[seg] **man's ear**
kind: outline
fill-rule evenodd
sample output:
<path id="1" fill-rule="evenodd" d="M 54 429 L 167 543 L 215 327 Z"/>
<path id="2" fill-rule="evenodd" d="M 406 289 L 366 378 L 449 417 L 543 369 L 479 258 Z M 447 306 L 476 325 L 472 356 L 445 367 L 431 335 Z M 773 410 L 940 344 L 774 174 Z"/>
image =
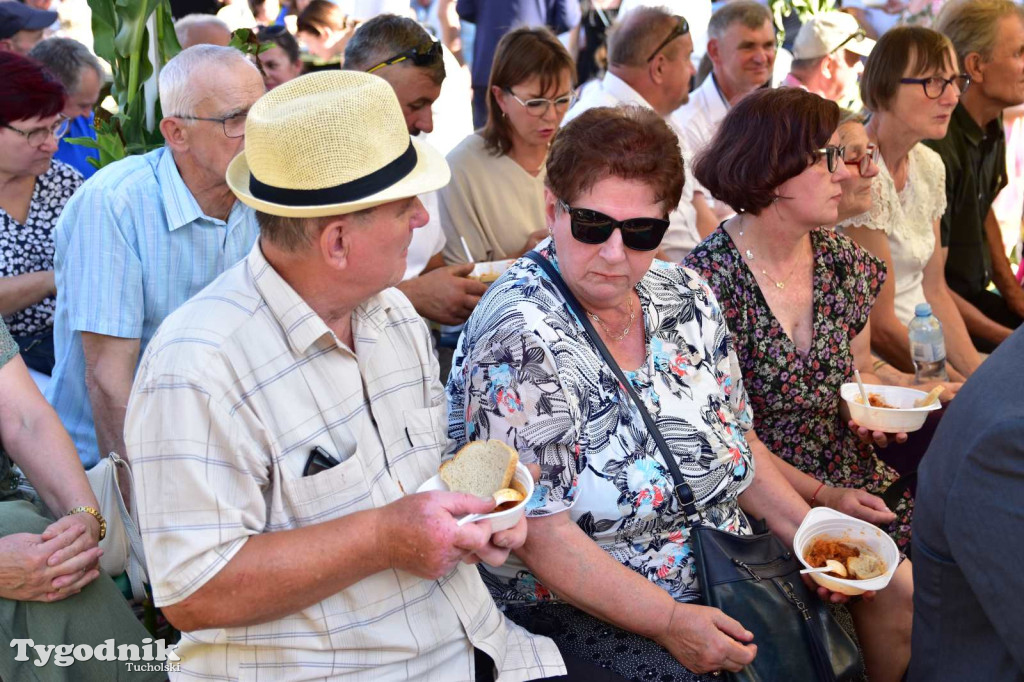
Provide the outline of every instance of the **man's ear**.
<path id="1" fill-rule="evenodd" d="M 708 57 L 714 65 L 717 65 L 720 56 L 719 49 L 719 44 L 717 39 L 708 39 L 707 48 L 706 52 Z"/>
<path id="2" fill-rule="evenodd" d="M 339 216 L 329 221 L 325 226 L 320 228 L 319 235 L 314 237 L 324 261 L 332 268 L 340 271 L 346 269 L 350 264 L 350 256 L 352 248 L 352 241 L 355 231 L 347 216 Z"/>
<path id="3" fill-rule="evenodd" d="M 969 53 L 964 60 L 964 70 L 970 77 L 972 82 L 977 83 L 984 83 L 984 71 L 983 69 L 984 61 L 979 53 Z"/>
<path id="4" fill-rule="evenodd" d="M 173 151 L 182 152 L 187 150 L 189 145 L 189 135 L 188 126 L 183 123 L 180 119 L 173 117 L 165 117 L 160 122 L 159 127 L 160 131 L 164 138 L 167 145 Z"/>
<path id="5" fill-rule="evenodd" d="M 822 77 L 828 80 L 834 77 L 836 70 L 837 58 L 831 54 L 822 59 L 819 68 Z"/>
<path id="6" fill-rule="evenodd" d="M 647 64 L 649 77 L 652 82 L 659 85 L 664 82 L 664 67 L 666 60 L 666 58 L 663 53 L 659 52 L 652 61 Z"/>

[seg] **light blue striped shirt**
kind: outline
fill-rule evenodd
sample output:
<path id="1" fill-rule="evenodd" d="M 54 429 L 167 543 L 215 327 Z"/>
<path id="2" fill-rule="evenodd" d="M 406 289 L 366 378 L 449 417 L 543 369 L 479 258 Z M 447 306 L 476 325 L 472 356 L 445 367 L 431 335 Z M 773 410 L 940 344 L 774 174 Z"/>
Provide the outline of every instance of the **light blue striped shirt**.
<path id="1" fill-rule="evenodd" d="M 81 340 L 81 331 L 123 338 L 139 338 L 143 352 L 163 319 L 248 253 L 259 235 L 254 211 L 236 201 L 226 222 L 206 216 L 180 176 L 170 150 L 162 148 L 144 155 L 126 158 L 101 170 L 83 185 L 65 207 L 55 229 L 55 268 L 58 293 L 54 329 L 56 364 L 46 394 L 72 438 L 86 469 L 98 463 L 99 453 L 85 380 L 85 360 Z"/>

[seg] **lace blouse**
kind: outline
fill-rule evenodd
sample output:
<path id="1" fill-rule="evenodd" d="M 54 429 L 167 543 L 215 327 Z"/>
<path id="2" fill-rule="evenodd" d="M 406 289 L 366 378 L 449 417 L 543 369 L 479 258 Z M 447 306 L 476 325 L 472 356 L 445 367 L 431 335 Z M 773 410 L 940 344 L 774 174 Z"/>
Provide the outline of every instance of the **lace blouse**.
<path id="1" fill-rule="evenodd" d="M 871 185 L 872 207 L 868 212 L 843 221 L 838 227 L 860 226 L 884 231 L 888 238 L 892 261 L 890 276 L 895 279 L 895 314 L 905 325 L 913 318 L 915 305 L 926 301 L 923 288 L 923 272 L 937 245 L 933 225 L 946 211 L 945 168 L 940 155 L 919 143 L 909 152 L 907 181 L 902 191 L 898 192 L 884 161 L 880 158 L 878 163 L 880 171 Z"/>

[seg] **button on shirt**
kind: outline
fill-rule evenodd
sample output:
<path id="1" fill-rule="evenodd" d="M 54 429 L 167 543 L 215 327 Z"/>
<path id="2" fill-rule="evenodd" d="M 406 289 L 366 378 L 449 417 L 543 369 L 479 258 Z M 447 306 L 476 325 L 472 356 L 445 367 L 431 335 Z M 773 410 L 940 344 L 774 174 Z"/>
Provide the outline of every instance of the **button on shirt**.
<path id="1" fill-rule="evenodd" d="M 449 444 L 446 433 L 447 409 L 427 328 L 406 298 L 393 288 L 371 297 L 352 313 L 354 348 L 350 350 L 267 262 L 258 244 L 246 258 L 168 318 L 144 355 L 129 405 L 125 435 L 139 496 L 140 519 L 155 602 L 162 607 L 181 602 L 213 578 L 253 535 L 307 527 L 392 503 L 434 475 Z M 450 574 L 433 582 L 396 569 L 380 572 L 288 617 L 259 625 L 184 633 L 180 649 L 182 676 L 188 679 L 474 680 L 474 646 L 495 660 L 502 682 L 565 674 L 554 643 L 530 634 L 505 619 L 493 604 L 475 567 L 460 563 Z M 341 463 L 311 476 L 301 475 L 310 450 L 318 445 Z"/>
<path id="2" fill-rule="evenodd" d="M 699 186 L 692 174 L 691 156 L 686 152 L 681 132 L 670 119 L 665 120 L 680 139 L 680 145 L 683 155 L 685 171 L 685 181 L 679 205 L 670 215 L 670 226 L 664 237 L 660 247 L 671 261 L 680 262 L 701 240 L 697 227 L 696 211 L 692 202 L 695 189 Z M 606 72 L 601 82 L 592 82 L 584 87 L 580 99 L 566 115 L 563 121 L 563 126 L 587 110 L 598 107 L 614 107 L 622 105 L 634 105 L 652 109 L 651 105 L 627 83 L 610 72 Z"/>
<path id="3" fill-rule="evenodd" d="M 163 147 L 145 155 L 130 157 L 107 167 L 88 180 L 68 202 L 57 224 L 55 239 L 55 264 L 58 295 L 54 329 L 56 365 L 46 394 L 72 438 L 86 469 L 99 460 L 91 407 L 85 383 L 85 361 L 80 332 L 139 339 L 143 351 L 165 317 L 247 254 L 257 237 L 258 229 L 253 210 L 236 201 L 226 222 L 206 216 L 180 176 L 170 151 Z"/>
<path id="4" fill-rule="evenodd" d="M 1002 121 L 998 118 L 982 129 L 961 104 L 953 112 L 946 137 L 940 140 L 925 140 L 924 144 L 938 152 L 946 168 L 946 181 L 945 186 L 948 208 L 940 222 L 941 242 L 948 250 L 945 272 L 949 286 L 960 295 L 970 298 L 986 289 L 992 274 L 992 263 L 984 227 L 985 220 L 996 197 L 1007 183 L 1006 160 L 1006 141 Z"/>

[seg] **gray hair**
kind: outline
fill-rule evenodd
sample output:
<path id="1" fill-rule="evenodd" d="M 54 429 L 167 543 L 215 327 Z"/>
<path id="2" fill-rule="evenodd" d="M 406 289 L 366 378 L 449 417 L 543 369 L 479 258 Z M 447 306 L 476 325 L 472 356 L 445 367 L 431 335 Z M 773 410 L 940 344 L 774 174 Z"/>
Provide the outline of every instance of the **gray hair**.
<path id="1" fill-rule="evenodd" d="M 215 26 L 223 29 L 225 33 L 230 34 L 232 29 L 222 20 L 213 15 L 198 13 L 193 13 L 182 17 L 174 22 L 174 28 L 179 44 L 188 46 L 190 30 L 194 27 L 205 26 Z"/>
<path id="2" fill-rule="evenodd" d="M 731 25 L 741 22 L 746 28 L 757 29 L 763 26 L 765 22 L 772 24 L 772 15 L 770 10 L 764 5 L 752 0 L 735 0 L 722 5 L 712 16 L 708 25 L 708 35 L 710 39 L 720 40 Z"/>
<path id="3" fill-rule="evenodd" d="M 394 56 L 435 40 L 422 26 L 412 19 L 392 14 L 381 14 L 361 24 L 354 33 L 346 46 L 344 54 L 344 69 L 364 71 Z M 439 60 L 434 66 L 424 67 L 430 74 L 435 84 L 441 84 L 446 76 L 443 60 Z"/>
<path id="4" fill-rule="evenodd" d="M 83 69 L 90 68 L 94 70 L 102 83 L 104 79 L 104 72 L 98 60 L 83 43 L 67 38 L 53 37 L 42 41 L 35 45 L 29 53 L 30 57 L 40 62 L 50 70 L 61 82 L 69 95 L 75 94 L 79 86 Z"/>
<path id="5" fill-rule="evenodd" d="M 638 6 L 619 18 L 609 31 L 607 41 L 609 63 L 616 66 L 644 66 L 649 56 L 667 36 L 675 23 L 674 15 L 664 7 Z M 674 41 L 663 48 L 666 57 L 673 58 L 678 44 Z"/>
<path id="6" fill-rule="evenodd" d="M 970 0 L 959 2 L 949 2 L 940 12 L 934 25 L 935 30 L 947 36 L 951 41 L 958 56 L 961 67 L 965 69 L 965 59 L 969 54 L 978 53 L 985 62 L 991 58 L 997 40 L 999 20 L 1008 16 L 1016 16 L 1024 20 L 1024 7 L 1016 4 L 1010 0 Z"/>
<path id="7" fill-rule="evenodd" d="M 185 49 L 166 63 L 159 73 L 158 89 L 162 110 L 165 116 L 188 116 L 194 114 L 196 106 L 205 94 L 196 88 L 194 80 L 201 72 L 212 67 L 217 68 L 229 68 L 233 65 L 237 64 L 256 71 L 256 67 L 242 52 L 234 48 L 205 44 L 201 44 Z"/>

